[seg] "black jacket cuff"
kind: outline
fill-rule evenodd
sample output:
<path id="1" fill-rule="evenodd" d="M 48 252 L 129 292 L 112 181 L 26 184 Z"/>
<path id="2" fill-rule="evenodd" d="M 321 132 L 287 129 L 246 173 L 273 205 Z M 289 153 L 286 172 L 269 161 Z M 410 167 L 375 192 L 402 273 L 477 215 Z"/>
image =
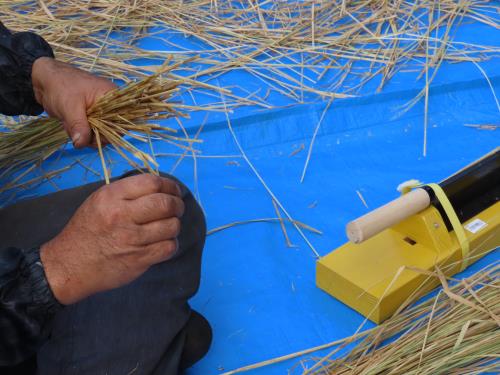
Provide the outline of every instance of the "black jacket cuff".
<path id="1" fill-rule="evenodd" d="M 23 114 L 32 115 L 39 115 L 44 111 L 43 107 L 36 101 L 32 84 L 32 68 L 35 61 L 41 57 L 46 57 L 55 58 L 51 47 L 43 38 L 35 34 L 27 32 L 20 32 L 12 35 L 12 48 L 18 58 L 23 79 L 19 81 L 21 94 L 25 99 L 25 106 L 23 109 Z"/>
<path id="2" fill-rule="evenodd" d="M 36 249 L 24 250 L 24 257 L 20 265 L 21 276 L 23 275 L 32 292 L 32 302 L 28 309 L 28 313 L 36 315 L 52 315 L 63 307 L 57 300 L 54 295 L 47 280 L 43 266 L 41 262 L 39 249 L 35 248 Z"/>
<path id="3" fill-rule="evenodd" d="M 52 320 L 55 313 L 63 307 L 55 298 L 47 281 L 43 267 L 41 263 L 39 249 L 24 250 L 13 248 L 0 249 L 0 366 L 13 366 L 33 356 L 46 339 L 50 333 Z"/>

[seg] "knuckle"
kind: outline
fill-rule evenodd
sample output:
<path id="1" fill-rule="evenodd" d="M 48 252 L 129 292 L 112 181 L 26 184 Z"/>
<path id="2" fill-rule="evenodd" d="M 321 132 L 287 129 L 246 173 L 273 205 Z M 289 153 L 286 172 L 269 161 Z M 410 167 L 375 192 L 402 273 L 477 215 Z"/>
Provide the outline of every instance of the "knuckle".
<path id="1" fill-rule="evenodd" d="M 121 230 L 117 232 L 117 240 L 120 244 L 124 245 L 128 245 L 136 243 L 135 242 L 136 236 L 132 231 L 128 230 Z"/>
<path id="2" fill-rule="evenodd" d="M 102 201 L 102 195 L 103 193 L 102 188 L 99 188 L 99 189 L 95 191 L 87 198 L 86 202 L 91 205 L 96 207 L 97 209 L 99 206 L 99 202 Z"/>
<path id="3" fill-rule="evenodd" d="M 112 206 L 106 208 L 105 213 L 105 224 L 109 226 L 114 226 L 124 220 L 124 212 L 121 206 L 119 205 L 110 205 Z"/>
<path id="4" fill-rule="evenodd" d="M 140 178 L 142 179 L 141 183 L 145 185 L 145 187 L 154 192 L 159 192 L 161 191 L 162 183 L 160 177 L 149 174 L 145 174 Z"/>
<path id="5" fill-rule="evenodd" d="M 107 79 L 101 78 L 100 77 L 101 81 L 102 87 L 105 92 L 113 90 L 118 88 L 118 86 L 111 81 Z"/>
<path id="6" fill-rule="evenodd" d="M 109 185 L 105 185 L 98 189 L 94 194 L 96 197 L 99 203 L 104 205 L 106 206 L 111 202 L 116 199 L 116 195 L 114 192 L 114 186 L 115 185 L 111 184 Z"/>
<path id="7" fill-rule="evenodd" d="M 108 216 L 109 220 L 113 223 L 118 223 L 121 217 L 121 209 L 118 207 L 120 206 L 111 206 L 107 212 L 108 212 Z"/>
<path id="8" fill-rule="evenodd" d="M 171 213 L 173 204 L 173 198 L 167 195 L 163 194 L 159 197 L 158 202 L 158 207 L 161 211 L 163 214 L 167 215 Z"/>
<path id="9" fill-rule="evenodd" d="M 108 196 L 107 192 L 103 189 L 101 188 L 92 194 L 89 198 L 89 202 L 92 209 L 96 214 L 98 217 L 103 218 L 107 216 L 107 208 L 109 204 L 109 201 L 107 197 Z"/>
<path id="10" fill-rule="evenodd" d="M 145 242 L 148 242 L 150 236 L 146 230 L 141 226 L 136 226 L 138 227 L 133 230 L 134 231 L 129 233 L 128 243 L 132 243 L 138 245 L 139 245 Z"/>
<path id="11" fill-rule="evenodd" d="M 179 204 L 179 216 L 183 216 L 185 213 L 185 204 L 183 200 L 179 198 L 178 200 Z"/>
<path id="12" fill-rule="evenodd" d="M 101 187 L 90 195 L 95 199 L 103 199 L 103 195 L 107 195 L 109 189 L 109 185 L 106 185 Z"/>
<path id="13" fill-rule="evenodd" d="M 68 125 L 70 129 L 72 129 L 86 127 L 86 120 L 82 119 L 83 118 L 80 118 L 76 119 L 70 120 Z"/>
<path id="14" fill-rule="evenodd" d="M 172 236 L 173 237 L 177 237 L 179 234 L 181 230 L 181 221 L 177 218 L 172 218 L 169 225 L 169 230 Z"/>
<path id="15" fill-rule="evenodd" d="M 163 250 L 166 257 L 170 257 L 174 255 L 177 249 L 177 242 L 175 241 L 167 241 L 163 246 Z"/>
<path id="16" fill-rule="evenodd" d="M 175 241 L 168 241 L 159 243 L 149 246 L 144 249 L 143 258 L 147 264 L 154 264 L 165 261 L 170 259 L 174 256 L 177 249 L 177 245 L 176 245 Z"/>

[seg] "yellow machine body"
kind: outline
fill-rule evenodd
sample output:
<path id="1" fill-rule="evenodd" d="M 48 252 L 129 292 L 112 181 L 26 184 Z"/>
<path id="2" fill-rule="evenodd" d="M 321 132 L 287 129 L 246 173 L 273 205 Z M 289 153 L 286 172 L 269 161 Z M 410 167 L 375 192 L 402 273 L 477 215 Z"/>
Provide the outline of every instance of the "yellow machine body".
<path id="1" fill-rule="evenodd" d="M 462 250 L 454 231 L 449 232 L 438 210 L 431 206 L 426 209 L 385 230 L 373 237 L 359 244 L 347 243 L 317 261 L 316 279 L 318 287 L 330 294 L 376 323 L 381 322 L 392 315 L 398 308 L 417 292 L 422 295 L 438 285 L 438 280 L 414 269 L 434 271 L 436 264 L 448 277 L 462 270 Z M 470 246 L 469 263 L 473 262 L 500 245 L 500 202 L 496 202 L 463 224 Z M 472 223 L 483 223 L 470 231 L 466 228 Z"/>

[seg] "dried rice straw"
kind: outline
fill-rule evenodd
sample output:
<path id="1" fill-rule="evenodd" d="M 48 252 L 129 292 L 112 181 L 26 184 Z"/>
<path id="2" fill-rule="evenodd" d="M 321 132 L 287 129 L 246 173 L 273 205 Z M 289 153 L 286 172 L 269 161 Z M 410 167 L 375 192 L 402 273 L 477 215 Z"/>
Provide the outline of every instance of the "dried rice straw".
<path id="1" fill-rule="evenodd" d="M 178 108 L 184 106 L 169 101 L 178 90 L 181 81 L 167 79 L 161 76 L 176 68 L 179 64 L 166 65 L 157 73 L 137 82 L 131 83 L 122 88 L 111 91 L 102 97 L 87 111 L 88 121 L 95 138 L 103 167 L 105 179 L 109 184 L 109 175 L 103 153 L 102 140 L 107 140 L 115 150 L 135 168 L 157 174 L 157 164 L 153 157 L 133 144 L 131 139 L 149 144 L 152 138 L 164 140 L 181 148 L 191 150 L 192 140 L 175 136 L 175 130 L 153 122 L 174 117 L 187 117 Z M 10 131 L 0 134 L 0 178 L 5 178 L 34 163 L 39 163 L 51 156 L 68 141 L 68 136 L 58 120 L 44 117 L 20 125 L 11 127 Z"/>

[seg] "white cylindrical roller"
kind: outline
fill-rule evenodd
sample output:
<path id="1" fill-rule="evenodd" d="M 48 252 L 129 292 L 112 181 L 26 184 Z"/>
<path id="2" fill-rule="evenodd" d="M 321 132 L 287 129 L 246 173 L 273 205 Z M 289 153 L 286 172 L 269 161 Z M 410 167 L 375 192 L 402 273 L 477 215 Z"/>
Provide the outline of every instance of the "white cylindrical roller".
<path id="1" fill-rule="evenodd" d="M 349 240 L 354 243 L 360 243 L 407 218 L 427 208 L 430 204 L 430 198 L 428 193 L 422 188 L 418 188 L 363 216 L 347 224 L 346 231 Z"/>

